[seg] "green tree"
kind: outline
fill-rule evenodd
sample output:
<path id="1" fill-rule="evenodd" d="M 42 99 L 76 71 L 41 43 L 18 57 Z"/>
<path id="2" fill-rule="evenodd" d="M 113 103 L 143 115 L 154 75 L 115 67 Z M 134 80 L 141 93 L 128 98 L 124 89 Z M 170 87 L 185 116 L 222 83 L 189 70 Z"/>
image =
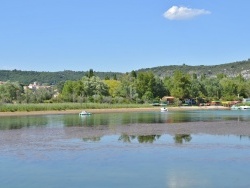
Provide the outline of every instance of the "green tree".
<path id="1" fill-rule="evenodd" d="M 93 69 L 90 69 L 87 74 L 86 77 L 90 78 L 94 76 L 94 72 Z"/>
<path id="2" fill-rule="evenodd" d="M 249 87 L 249 85 L 246 79 L 240 74 L 234 79 L 234 80 L 236 84 L 237 88 L 237 93 L 239 97 L 247 98 L 249 95 L 249 91 L 248 93 Z"/>
<path id="3" fill-rule="evenodd" d="M 83 84 L 84 91 L 86 95 L 86 96 L 101 95 L 107 96 L 109 94 L 108 91 L 108 87 L 99 77 L 93 76 L 89 78 L 87 77 L 83 77 L 81 81 Z"/>
<path id="4" fill-rule="evenodd" d="M 136 91 L 136 79 L 129 74 L 124 74 L 121 78 L 120 76 L 120 81 L 121 83 L 119 89 L 118 87 L 115 96 L 119 96 L 124 98 L 130 101 L 136 100 L 138 99 L 138 95 Z"/>
<path id="5" fill-rule="evenodd" d="M 132 77 L 137 78 L 137 74 L 136 71 L 132 70 L 134 71 L 130 71 L 132 72 L 130 73 Z"/>
<path id="6" fill-rule="evenodd" d="M 218 77 L 216 78 L 220 80 L 227 77 L 225 74 L 221 73 L 220 73 L 216 75 Z"/>
<path id="7" fill-rule="evenodd" d="M 23 87 L 17 82 L 8 82 L 2 85 L 0 85 L 0 98 L 1 102 L 6 103 L 12 103 L 13 101 L 20 102 L 18 101 L 22 99 L 20 99 L 22 94 L 24 91 L 23 92 Z"/>
<path id="8" fill-rule="evenodd" d="M 155 78 L 155 85 L 153 87 L 153 97 L 156 98 L 161 98 L 169 94 L 165 86 L 164 87 L 164 83 L 160 78 L 156 77 L 158 78 Z"/>
<path id="9" fill-rule="evenodd" d="M 108 87 L 100 78 L 95 76 L 89 77 L 84 76 L 81 80 L 75 81 L 67 81 L 64 85 L 62 92 L 62 94 L 63 98 L 67 101 L 75 102 L 75 101 L 79 100 L 83 101 L 83 98 L 86 97 L 92 97 L 91 100 L 92 100 L 94 96 L 97 97 L 97 95 L 100 96 L 107 96 L 109 95 L 108 91 Z"/>
<path id="10" fill-rule="evenodd" d="M 147 100 L 152 100 L 153 98 L 160 97 L 164 96 L 165 92 L 165 89 L 162 81 L 156 79 L 153 73 L 151 72 L 142 72 L 137 75 L 136 84 L 136 89 L 138 94 L 140 98 L 143 98 Z"/>
<path id="11" fill-rule="evenodd" d="M 74 101 L 74 97 L 76 94 L 74 93 L 76 93 L 75 89 L 76 81 L 72 81 L 68 80 L 70 81 L 66 81 L 62 90 L 62 95 L 64 100 L 72 102 Z"/>
<path id="12" fill-rule="evenodd" d="M 117 80 L 105 80 L 104 82 L 108 87 L 109 89 L 108 90 L 110 95 L 113 97 L 117 96 L 118 91 L 121 86 L 121 82 Z"/>
<path id="13" fill-rule="evenodd" d="M 220 82 L 222 89 L 222 98 L 225 100 L 234 100 L 238 95 L 237 89 L 237 85 L 235 81 L 232 79 L 226 78 L 224 78 L 220 80 Z"/>
<path id="14" fill-rule="evenodd" d="M 175 97 L 180 99 L 189 98 L 190 96 L 190 89 L 191 79 L 189 74 L 185 74 L 182 72 L 178 70 L 176 72 L 175 70 L 173 77 L 172 77 L 169 79 L 167 84 L 169 88 L 170 94 Z"/>
<path id="15" fill-rule="evenodd" d="M 201 83 L 203 88 L 204 88 L 204 96 L 205 96 L 210 100 L 215 99 L 217 100 L 221 98 L 221 96 L 222 88 L 220 84 L 219 79 L 215 78 L 208 78 L 204 80 L 203 79 Z"/>

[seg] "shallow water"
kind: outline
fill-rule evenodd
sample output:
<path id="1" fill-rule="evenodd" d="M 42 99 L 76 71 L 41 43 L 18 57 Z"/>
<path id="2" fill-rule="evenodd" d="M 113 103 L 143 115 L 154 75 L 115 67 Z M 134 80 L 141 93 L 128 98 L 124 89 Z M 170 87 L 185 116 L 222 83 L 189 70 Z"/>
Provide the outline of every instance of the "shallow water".
<path id="1" fill-rule="evenodd" d="M 0 130 L 15 129 L 19 129 L 24 127 L 28 128 L 37 127 L 61 127 L 84 126 L 91 126 L 106 125 L 111 126 L 131 124 L 148 123 L 152 124 L 157 123 L 168 123 L 191 122 L 195 122 L 199 121 L 206 122 L 223 121 L 227 120 L 242 121 L 250 121 L 250 110 L 241 111 L 241 110 L 191 110 L 187 111 L 180 111 L 158 112 L 138 112 L 116 113 L 95 114 L 88 116 L 78 116 L 78 114 L 72 115 L 46 115 L 34 116 L 0 117 Z"/>
<path id="2" fill-rule="evenodd" d="M 12 138 L 5 139 L 0 145 L 0 187 L 171 187 L 250 187 L 250 182 L 248 176 L 250 172 L 250 137 L 246 136 L 229 135 L 185 134 L 167 135 L 142 135 L 134 136 L 122 134 L 109 135 L 95 138 L 59 137 L 64 133 L 65 129 L 69 130 L 75 126 L 84 126 L 93 127 L 103 124 L 112 129 L 115 125 L 146 123 L 184 122 L 189 121 L 221 121 L 226 120 L 249 121 L 249 113 L 234 111 L 193 111 L 191 112 L 162 113 L 152 112 L 139 113 L 95 114 L 88 117 L 82 118 L 77 115 L 54 115 L 1 118 L 0 128 L 0 135 L 5 136 L 9 134 Z M 42 132 L 47 129 L 52 130 L 45 137 Z"/>

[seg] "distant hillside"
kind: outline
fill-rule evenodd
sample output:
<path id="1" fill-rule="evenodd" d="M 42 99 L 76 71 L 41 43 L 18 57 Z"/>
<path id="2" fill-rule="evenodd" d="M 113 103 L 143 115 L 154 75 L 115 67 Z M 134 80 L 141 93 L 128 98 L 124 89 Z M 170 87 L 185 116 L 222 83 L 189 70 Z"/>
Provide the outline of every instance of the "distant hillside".
<path id="1" fill-rule="evenodd" d="M 191 74 L 195 73 L 199 78 L 199 76 L 204 74 L 208 76 L 209 77 L 214 77 L 218 74 L 221 73 L 225 74 L 230 77 L 234 77 L 240 74 L 242 74 L 244 78 L 249 79 L 250 79 L 250 59 L 247 60 L 218 65 L 208 66 L 200 65 L 200 66 L 180 65 L 181 66 L 176 65 L 166 66 L 162 66 L 138 70 L 138 72 L 152 71 L 154 74 L 159 76 L 160 77 L 172 76 L 175 70 L 179 70 L 185 73 L 189 73 Z"/>
<path id="2" fill-rule="evenodd" d="M 27 85 L 36 81 L 36 82 L 43 83 L 47 83 L 50 85 L 56 84 L 60 82 L 63 82 L 69 80 L 79 80 L 89 72 L 77 71 L 70 71 L 68 70 L 56 72 L 43 72 L 31 71 L 11 70 L 0 70 L 0 81 L 9 81 L 13 82 L 17 81 L 25 85 Z M 118 78 L 121 73 L 109 72 L 94 72 L 94 76 L 95 75 L 103 79 L 106 77 L 114 78 L 113 77 L 115 74 Z"/>
<path id="3" fill-rule="evenodd" d="M 218 65 L 208 66 L 203 65 L 197 66 L 184 65 L 180 65 L 162 66 L 144 69 L 140 69 L 135 72 L 139 72 L 152 71 L 156 75 L 162 78 L 168 76 L 172 76 L 175 70 L 179 70 L 185 73 L 189 73 L 191 74 L 195 73 L 198 77 L 204 74 L 208 77 L 215 77 L 218 73 L 223 73 L 230 77 L 234 77 L 240 74 L 242 74 L 245 79 L 250 79 L 250 59 L 247 60 L 230 63 Z M 40 83 L 47 83 L 51 85 L 68 80 L 79 80 L 89 72 L 77 71 L 72 71 L 68 70 L 56 72 L 42 72 L 32 71 L 10 70 L 0 70 L 0 81 L 9 81 L 13 82 L 18 81 L 23 84 L 27 85 L 36 81 Z M 106 77 L 113 78 L 115 74 L 118 79 L 124 73 L 112 72 L 94 72 L 94 74 L 102 79 Z"/>

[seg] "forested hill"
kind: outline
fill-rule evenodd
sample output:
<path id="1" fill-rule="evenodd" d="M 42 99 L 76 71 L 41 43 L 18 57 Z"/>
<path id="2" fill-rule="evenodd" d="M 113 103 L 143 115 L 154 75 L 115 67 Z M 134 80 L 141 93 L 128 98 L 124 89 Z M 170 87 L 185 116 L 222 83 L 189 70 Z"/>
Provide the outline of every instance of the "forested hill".
<path id="1" fill-rule="evenodd" d="M 0 81 L 8 81 L 15 82 L 17 81 L 22 84 L 27 85 L 34 82 L 45 83 L 51 85 L 55 84 L 69 80 L 79 80 L 84 76 L 88 75 L 88 71 L 84 72 L 85 71 L 70 71 L 68 70 L 56 72 L 43 72 L 31 71 L 11 70 L 0 70 Z M 94 76 L 95 75 L 103 79 L 107 77 L 112 78 L 115 76 L 117 76 L 121 75 L 121 73 L 109 72 L 94 72 Z"/>
<path id="2" fill-rule="evenodd" d="M 151 68 L 143 69 L 138 70 L 138 72 L 152 71 L 154 74 L 159 76 L 160 77 L 172 76 L 175 70 L 179 70 L 185 73 L 193 74 L 194 73 L 198 75 L 196 76 L 204 75 L 204 74 L 208 77 L 214 77 L 219 74 L 222 73 L 228 76 L 229 77 L 234 77 L 240 74 L 246 79 L 250 79 L 250 59 L 247 60 L 230 63 L 217 65 L 209 66 L 199 65 L 201 66 L 193 66 L 182 64 L 184 65 L 182 65 L 160 66 Z"/>
<path id="3" fill-rule="evenodd" d="M 230 77 L 234 77 L 240 74 L 247 79 L 250 79 L 250 59 L 247 60 L 230 63 L 218 65 L 209 66 L 201 65 L 200 66 L 180 65 L 160 66 L 151 68 L 137 70 L 136 72 L 141 72 L 152 71 L 156 75 L 163 78 L 167 76 L 172 76 L 175 70 L 179 70 L 184 73 L 197 74 L 198 78 L 201 75 L 205 75 L 208 77 L 214 77 L 218 74 L 222 73 Z M 84 76 L 88 74 L 88 71 L 84 72 L 85 71 L 72 71 L 68 70 L 56 72 L 42 72 L 32 71 L 10 70 L 0 70 L 0 81 L 9 81 L 13 82 L 17 81 L 25 85 L 35 82 L 44 83 L 48 83 L 49 85 L 56 84 L 60 82 L 63 82 L 67 80 L 79 80 Z M 104 79 L 108 77 L 112 79 L 114 76 L 118 78 L 124 73 L 114 72 L 94 72 L 94 74 L 102 79 Z"/>

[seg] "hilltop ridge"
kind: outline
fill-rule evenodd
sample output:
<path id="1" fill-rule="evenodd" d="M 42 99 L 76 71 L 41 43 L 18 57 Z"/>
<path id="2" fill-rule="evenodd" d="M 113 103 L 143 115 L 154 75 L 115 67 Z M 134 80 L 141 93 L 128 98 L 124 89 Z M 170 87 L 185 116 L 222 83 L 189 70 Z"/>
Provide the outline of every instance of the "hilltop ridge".
<path id="1" fill-rule="evenodd" d="M 137 71 L 139 72 L 152 71 L 154 74 L 160 77 L 172 76 L 175 70 L 179 70 L 185 73 L 194 74 L 192 73 L 197 74 L 198 77 L 204 74 L 209 77 L 216 77 L 216 75 L 222 73 L 228 76 L 229 77 L 234 77 L 240 74 L 246 79 L 250 79 L 250 59 L 246 60 L 229 63 L 217 65 L 205 65 L 193 66 L 184 64 L 182 65 L 178 65 L 160 66 L 151 68 L 141 69 Z"/>
<path id="2" fill-rule="evenodd" d="M 175 71 L 179 70 L 185 73 L 194 74 L 198 76 L 205 75 L 208 77 L 216 77 L 216 75 L 222 73 L 230 77 L 234 77 L 240 74 L 246 79 L 250 79 L 250 59 L 246 60 L 229 63 L 217 65 L 205 65 L 193 66 L 184 64 L 182 65 L 176 65 L 160 66 L 149 68 L 139 69 L 134 72 L 142 72 L 151 71 L 157 76 L 163 78 L 167 76 L 172 76 Z M 0 70 L 0 81 L 9 81 L 13 82 L 17 81 L 23 84 L 27 84 L 35 82 L 43 83 L 47 83 L 51 85 L 56 84 L 60 82 L 64 82 L 67 80 L 79 80 L 89 72 L 87 71 L 73 71 L 67 70 L 55 72 L 46 72 L 32 71 L 10 70 Z M 112 79 L 115 75 L 118 78 L 126 73 L 116 72 L 94 72 L 94 74 L 102 79 L 108 78 Z"/>

